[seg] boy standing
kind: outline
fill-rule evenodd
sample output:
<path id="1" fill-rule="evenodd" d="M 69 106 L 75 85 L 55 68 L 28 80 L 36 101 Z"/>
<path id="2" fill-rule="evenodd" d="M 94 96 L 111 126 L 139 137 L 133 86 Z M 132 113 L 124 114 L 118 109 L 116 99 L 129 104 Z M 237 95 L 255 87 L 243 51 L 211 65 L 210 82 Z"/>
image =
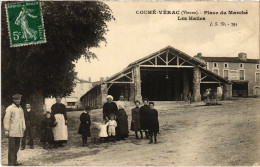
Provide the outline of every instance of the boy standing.
<path id="1" fill-rule="evenodd" d="M 22 139 L 22 145 L 21 150 L 24 150 L 26 145 L 26 139 L 27 135 L 29 136 L 29 140 L 28 144 L 29 144 L 31 149 L 34 149 L 33 136 L 33 121 L 34 117 L 33 113 L 34 114 L 31 110 L 31 108 L 30 104 L 27 103 L 26 105 L 26 109 L 24 111 L 24 115 L 26 127 L 26 129 L 24 133 L 24 135 Z"/>
<path id="2" fill-rule="evenodd" d="M 159 132 L 159 128 L 158 113 L 156 109 L 154 109 L 154 102 L 149 102 L 150 112 L 148 115 L 149 125 L 148 131 L 150 136 L 150 140 L 149 144 L 152 144 L 153 142 L 153 136 L 154 138 L 154 143 L 157 144 L 157 133 Z"/>
<path id="3" fill-rule="evenodd" d="M 6 114 L 4 118 L 4 122 L 5 134 L 9 139 L 8 150 L 8 165 L 11 166 L 15 166 L 22 165 L 17 162 L 17 154 L 19 150 L 20 142 L 20 138 L 22 138 L 24 134 L 24 132 L 26 128 L 25 124 L 24 113 L 22 107 L 20 106 L 21 100 L 22 95 L 18 94 L 16 94 L 12 96 L 13 100 L 13 104 L 9 106 L 6 110 Z"/>
<path id="4" fill-rule="evenodd" d="M 78 133 L 82 135 L 82 145 L 83 147 L 87 146 L 87 137 L 91 137 L 90 129 L 91 123 L 89 112 L 90 112 L 90 108 L 88 107 L 86 107 L 82 114 L 80 116 L 80 123 L 81 121 L 78 131 Z"/>

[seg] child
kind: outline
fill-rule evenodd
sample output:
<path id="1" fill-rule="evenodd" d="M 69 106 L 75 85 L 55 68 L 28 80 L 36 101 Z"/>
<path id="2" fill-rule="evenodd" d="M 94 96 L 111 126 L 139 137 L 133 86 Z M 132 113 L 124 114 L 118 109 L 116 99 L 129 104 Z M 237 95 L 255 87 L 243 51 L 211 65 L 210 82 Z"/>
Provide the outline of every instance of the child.
<path id="1" fill-rule="evenodd" d="M 99 132 L 100 142 L 106 142 L 108 138 L 106 137 L 108 137 L 107 130 L 108 122 L 105 124 L 101 124 L 99 125 L 99 129 L 100 131 Z"/>
<path id="2" fill-rule="evenodd" d="M 46 118 L 41 122 L 42 134 L 41 141 L 43 144 L 43 149 L 46 149 L 46 142 L 48 142 L 50 150 L 51 149 L 53 148 L 54 140 L 52 129 L 52 128 L 56 126 L 57 123 L 56 122 L 52 117 L 51 119 L 51 113 L 49 112 L 46 113 Z"/>
<path id="3" fill-rule="evenodd" d="M 140 110 L 139 105 L 140 107 L 140 103 L 138 100 L 136 101 L 135 102 L 136 107 L 132 109 L 132 120 L 131 124 L 134 125 L 130 128 L 133 128 L 130 130 L 135 131 L 136 139 L 138 139 L 138 133 L 136 132 L 140 131 L 141 139 L 143 139 L 143 134 L 141 130 L 140 123 Z"/>
<path id="4" fill-rule="evenodd" d="M 108 124 L 108 133 L 109 137 L 112 137 L 113 142 L 116 142 L 116 137 L 115 139 L 116 134 L 116 130 L 115 129 L 117 126 L 117 122 L 115 120 L 115 116 L 113 113 L 110 115 L 110 119 L 107 124 Z"/>
<path id="5" fill-rule="evenodd" d="M 90 108 L 88 107 L 86 107 L 84 112 L 80 115 L 80 121 L 81 121 L 78 131 L 78 133 L 82 135 L 82 145 L 83 147 L 87 146 L 87 137 L 91 137 L 90 128 L 91 122 L 89 112 L 90 112 Z"/>
<path id="6" fill-rule="evenodd" d="M 146 98 L 144 98 L 143 101 L 144 105 L 141 107 L 140 108 L 139 115 L 140 113 L 140 127 L 142 132 L 145 132 L 146 139 L 149 139 L 148 133 L 148 129 L 149 123 L 148 117 L 147 117 L 150 112 L 150 107 L 148 106 L 149 102 L 150 101 Z"/>
<path id="7" fill-rule="evenodd" d="M 154 109 L 154 102 L 149 102 L 150 111 L 148 115 L 149 125 L 148 131 L 150 135 L 150 140 L 149 144 L 152 144 L 153 142 L 153 136 L 154 138 L 154 143 L 157 144 L 157 133 L 159 132 L 159 128 L 158 113 L 156 109 Z"/>

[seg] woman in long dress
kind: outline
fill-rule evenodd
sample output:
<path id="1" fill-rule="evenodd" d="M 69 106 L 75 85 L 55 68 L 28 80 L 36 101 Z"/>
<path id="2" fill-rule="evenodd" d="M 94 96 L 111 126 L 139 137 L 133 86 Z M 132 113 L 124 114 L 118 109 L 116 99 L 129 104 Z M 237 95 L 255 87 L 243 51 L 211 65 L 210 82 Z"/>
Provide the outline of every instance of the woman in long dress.
<path id="1" fill-rule="evenodd" d="M 118 102 L 117 100 L 117 104 L 118 110 L 116 114 L 117 128 L 117 140 L 125 140 L 126 137 L 127 139 L 129 135 L 127 134 L 129 133 L 128 126 L 128 117 L 125 111 L 126 104 L 125 103 L 124 99 L 124 95 L 121 94 L 120 96 L 120 100 Z"/>
<path id="2" fill-rule="evenodd" d="M 113 96 L 109 95 L 107 97 L 107 101 L 103 106 L 103 120 L 106 122 L 108 122 L 110 118 L 110 116 L 112 113 L 115 114 L 116 114 L 116 113 L 118 110 L 117 106 L 115 102 L 113 102 Z"/>
<path id="3" fill-rule="evenodd" d="M 67 142 L 68 138 L 67 120 L 66 108 L 64 104 L 61 103 L 61 96 L 56 96 L 56 102 L 51 108 L 51 113 L 52 117 L 56 120 L 57 124 L 53 129 L 54 141 L 54 148 L 60 147 L 64 146 L 62 144 Z"/>

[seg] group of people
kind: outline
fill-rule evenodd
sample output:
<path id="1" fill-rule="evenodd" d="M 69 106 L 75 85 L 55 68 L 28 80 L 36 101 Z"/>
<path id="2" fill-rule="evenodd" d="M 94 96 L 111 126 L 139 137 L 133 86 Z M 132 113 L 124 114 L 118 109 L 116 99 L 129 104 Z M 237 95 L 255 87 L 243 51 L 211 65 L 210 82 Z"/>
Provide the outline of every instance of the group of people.
<path id="1" fill-rule="evenodd" d="M 21 101 L 22 95 L 18 94 L 12 95 L 13 102 L 10 106 L 6 108 L 5 116 L 3 121 L 4 125 L 5 134 L 8 138 L 8 166 L 16 166 L 21 165 L 17 160 L 17 154 L 20 148 L 20 141 L 22 137 L 21 150 L 24 150 L 26 146 L 26 139 L 28 135 L 30 141 L 27 143 L 31 149 L 34 149 L 33 132 L 35 120 L 35 112 L 31 110 L 31 106 L 28 102 L 25 106 L 25 111 L 21 106 Z M 56 103 L 52 106 L 51 111 L 45 114 L 46 118 L 42 120 L 41 124 L 42 134 L 41 138 L 41 142 L 43 142 L 43 147 L 46 148 L 46 143 L 48 143 L 50 148 L 55 147 L 53 148 L 62 147 L 62 144 L 68 140 L 67 120 L 66 109 L 65 105 L 61 103 L 61 96 L 56 96 Z"/>
<path id="2" fill-rule="evenodd" d="M 124 100 L 124 96 L 125 95 L 121 94 L 118 102 L 113 102 L 113 97 L 110 95 L 107 96 L 107 102 L 103 106 L 103 121 L 99 125 L 99 134 L 100 142 L 104 142 L 111 141 L 115 142 L 117 141 L 124 140 L 129 137 L 128 116 L 125 110 L 126 108 L 126 104 Z M 139 139 L 138 133 L 139 131 L 141 139 L 143 139 L 143 133 L 145 133 L 146 139 L 150 139 L 149 144 L 153 143 L 157 144 L 157 133 L 159 132 L 159 128 L 158 113 L 156 109 L 154 109 L 154 102 L 149 102 L 149 100 L 145 98 L 143 101 L 144 105 L 140 108 L 140 101 L 135 101 L 135 108 L 132 109 L 132 118 L 130 130 L 134 131 L 137 139 Z M 82 135 L 82 145 L 85 146 L 87 145 L 87 137 L 91 137 L 90 127 L 91 121 L 89 114 L 90 110 L 88 106 L 82 114 L 81 113 L 80 119 L 81 123 L 79 128 L 78 133 Z"/>
<path id="3" fill-rule="evenodd" d="M 6 109 L 6 113 L 4 119 L 4 123 L 5 135 L 9 138 L 8 149 L 8 165 L 13 166 L 22 165 L 17 162 L 17 154 L 20 148 L 20 140 L 22 137 L 21 150 L 24 150 L 26 146 L 26 138 L 29 137 L 29 142 L 27 143 L 31 149 L 34 149 L 33 133 L 33 128 L 35 119 L 34 112 L 28 102 L 25 106 L 25 111 L 21 106 L 21 101 L 22 95 L 18 94 L 12 95 L 13 103 Z M 124 100 L 124 95 L 122 94 L 117 102 L 113 102 L 113 97 L 110 95 L 107 96 L 107 101 L 103 106 L 103 121 L 99 125 L 99 132 L 100 142 L 107 142 L 111 140 L 114 142 L 124 140 L 129 137 L 128 116 L 125 110 L 126 108 L 126 104 Z M 56 96 L 56 103 L 51 108 L 51 112 L 47 112 L 44 119 L 41 122 L 41 141 L 44 149 L 49 148 L 51 149 L 61 147 L 68 141 L 67 117 L 66 108 L 64 104 L 61 103 L 61 96 Z M 140 101 L 135 101 L 135 108 L 132 109 L 132 120 L 130 129 L 135 132 L 136 138 L 139 140 L 138 131 L 142 140 L 144 132 L 146 139 L 150 139 L 150 143 L 157 143 L 157 134 L 159 130 L 158 112 L 154 107 L 154 103 L 149 101 L 148 99 L 143 99 L 144 105 L 140 107 Z M 80 116 L 80 124 L 78 132 L 82 137 L 82 145 L 87 147 L 87 138 L 91 136 L 91 118 L 89 114 L 91 108 L 87 107 Z"/>

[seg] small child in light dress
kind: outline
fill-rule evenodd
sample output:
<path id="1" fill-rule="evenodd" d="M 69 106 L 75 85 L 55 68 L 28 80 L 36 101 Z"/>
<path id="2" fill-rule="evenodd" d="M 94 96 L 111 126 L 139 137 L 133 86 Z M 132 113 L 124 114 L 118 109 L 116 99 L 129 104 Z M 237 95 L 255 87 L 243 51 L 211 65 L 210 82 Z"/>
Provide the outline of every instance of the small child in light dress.
<path id="1" fill-rule="evenodd" d="M 108 133 L 109 137 L 111 137 L 114 143 L 115 141 L 116 143 L 116 138 L 115 135 L 116 137 L 116 132 L 115 128 L 117 127 L 117 122 L 115 120 L 115 115 L 113 114 L 110 115 L 110 120 L 108 122 Z"/>
<path id="2" fill-rule="evenodd" d="M 107 142 L 108 140 L 108 135 L 107 131 L 108 121 L 105 125 L 105 123 L 100 124 L 99 127 L 99 132 L 100 142 Z"/>

